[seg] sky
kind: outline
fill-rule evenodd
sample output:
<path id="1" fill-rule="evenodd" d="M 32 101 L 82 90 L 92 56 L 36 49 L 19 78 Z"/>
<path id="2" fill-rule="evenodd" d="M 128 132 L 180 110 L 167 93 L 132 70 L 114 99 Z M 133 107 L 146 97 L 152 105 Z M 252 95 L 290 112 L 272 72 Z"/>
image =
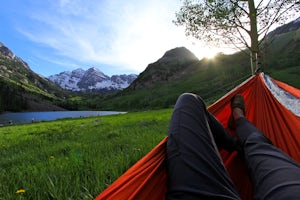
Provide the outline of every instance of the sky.
<path id="1" fill-rule="evenodd" d="M 138 74 L 145 70 L 148 64 L 155 62 L 168 50 L 184 46 L 194 53 L 198 58 L 209 57 L 219 52 L 227 53 L 228 49 L 219 49 L 207 46 L 199 41 L 186 37 L 183 27 L 178 27 L 171 21 L 175 19 L 175 14 L 182 4 L 182 0 L 0 0 L 1 5 L 0 20 L 0 41 L 28 64 L 33 71 L 46 77 L 65 71 L 71 71 L 78 68 L 87 69 L 91 67 L 96 67 L 109 76 L 120 74 Z"/>

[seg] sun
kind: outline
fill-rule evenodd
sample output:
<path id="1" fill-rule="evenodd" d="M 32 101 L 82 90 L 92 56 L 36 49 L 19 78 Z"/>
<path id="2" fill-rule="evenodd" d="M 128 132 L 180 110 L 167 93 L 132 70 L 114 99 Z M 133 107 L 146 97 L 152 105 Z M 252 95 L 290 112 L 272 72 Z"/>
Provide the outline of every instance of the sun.
<path id="1" fill-rule="evenodd" d="M 186 47 L 200 60 L 204 58 L 210 59 L 214 59 L 219 53 L 229 55 L 235 53 L 237 50 L 233 48 L 230 46 L 220 46 L 206 45 L 202 43 L 197 42 L 187 43 Z"/>
<path id="2" fill-rule="evenodd" d="M 202 57 L 203 57 L 207 58 L 212 59 L 219 53 L 220 53 L 220 50 L 216 48 L 208 48 L 203 51 L 202 52 Z"/>
<path id="3" fill-rule="evenodd" d="M 222 50 L 216 47 L 211 47 L 197 46 L 193 46 L 192 45 L 191 50 L 195 55 L 197 57 L 200 59 L 204 58 L 213 59 L 218 53 L 222 52 Z"/>

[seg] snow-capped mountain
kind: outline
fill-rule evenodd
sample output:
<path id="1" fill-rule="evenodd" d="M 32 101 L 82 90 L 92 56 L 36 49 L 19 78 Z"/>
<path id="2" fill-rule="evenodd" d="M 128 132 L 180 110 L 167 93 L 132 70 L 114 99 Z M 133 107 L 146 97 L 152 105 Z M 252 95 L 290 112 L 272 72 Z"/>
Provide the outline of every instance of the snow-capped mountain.
<path id="1" fill-rule="evenodd" d="M 48 79 L 62 88 L 73 91 L 92 91 L 104 93 L 110 92 L 123 89 L 129 86 L 138 76 L 134 74 L 126 75 L 114 75 L 110 77 L 106 75 L 97 68 L 93 67 L 86 70 L 79 68 L 70 72 L 71 71 L 66 71 L 55 75 L 51 75 Z"/>

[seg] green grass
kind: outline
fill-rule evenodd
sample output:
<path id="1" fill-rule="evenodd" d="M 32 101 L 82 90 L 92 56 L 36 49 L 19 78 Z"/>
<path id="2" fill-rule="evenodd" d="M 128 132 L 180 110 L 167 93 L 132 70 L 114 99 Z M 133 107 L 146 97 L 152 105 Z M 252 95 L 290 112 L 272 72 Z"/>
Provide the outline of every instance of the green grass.
<path id="1" fill-rule="evenodd" d="M 81 119 L 73 119 L 14 126 L 0 128 L 0 199 L 92 199 L 102 191 L 117 178 L 144 155 L 148 152 L 166 136 L 171 113 L 171 109 L 165 110 L 132 113 L 120 115 Z M 26 191 L 22 194 L 17 194 L 16 192 L 22 189 Z"/>
<path id="2" fill-rule="evenodd" d="M 294 66 L 296 67 L 292 67 L 284 69 L 271 71 L 269 74 L 274 78 L 285 83 L 297 88 L 300 88 L 300 66 Z"/>

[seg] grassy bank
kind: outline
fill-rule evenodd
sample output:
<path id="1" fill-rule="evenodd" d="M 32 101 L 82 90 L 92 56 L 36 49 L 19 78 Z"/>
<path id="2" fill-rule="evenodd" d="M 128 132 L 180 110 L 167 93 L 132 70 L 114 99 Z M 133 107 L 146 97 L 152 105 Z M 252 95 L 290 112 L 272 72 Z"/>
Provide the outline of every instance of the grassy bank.
<path id="1" fill-rule="evenodd" d="M 166 136 L 170 117 L 172 110 L 164 110 L 134 113 L 120 115 L 81 119 L 74 119 L 23 125 L 19 125 L 0 128 L 0 199 L 92 199 L 104 189 L 139 159 L 148 152 Z"/>
<path id="2" fill-rule="evenodd" d="M 272 77 L 276 79 L 292 86 L 298 88 L 300 88 L 300 66 L 296 66 L 294 67 L 286 68 L 278 70 L 271 70 L 268 72 L 266 73 L 268 74 Z"/>

